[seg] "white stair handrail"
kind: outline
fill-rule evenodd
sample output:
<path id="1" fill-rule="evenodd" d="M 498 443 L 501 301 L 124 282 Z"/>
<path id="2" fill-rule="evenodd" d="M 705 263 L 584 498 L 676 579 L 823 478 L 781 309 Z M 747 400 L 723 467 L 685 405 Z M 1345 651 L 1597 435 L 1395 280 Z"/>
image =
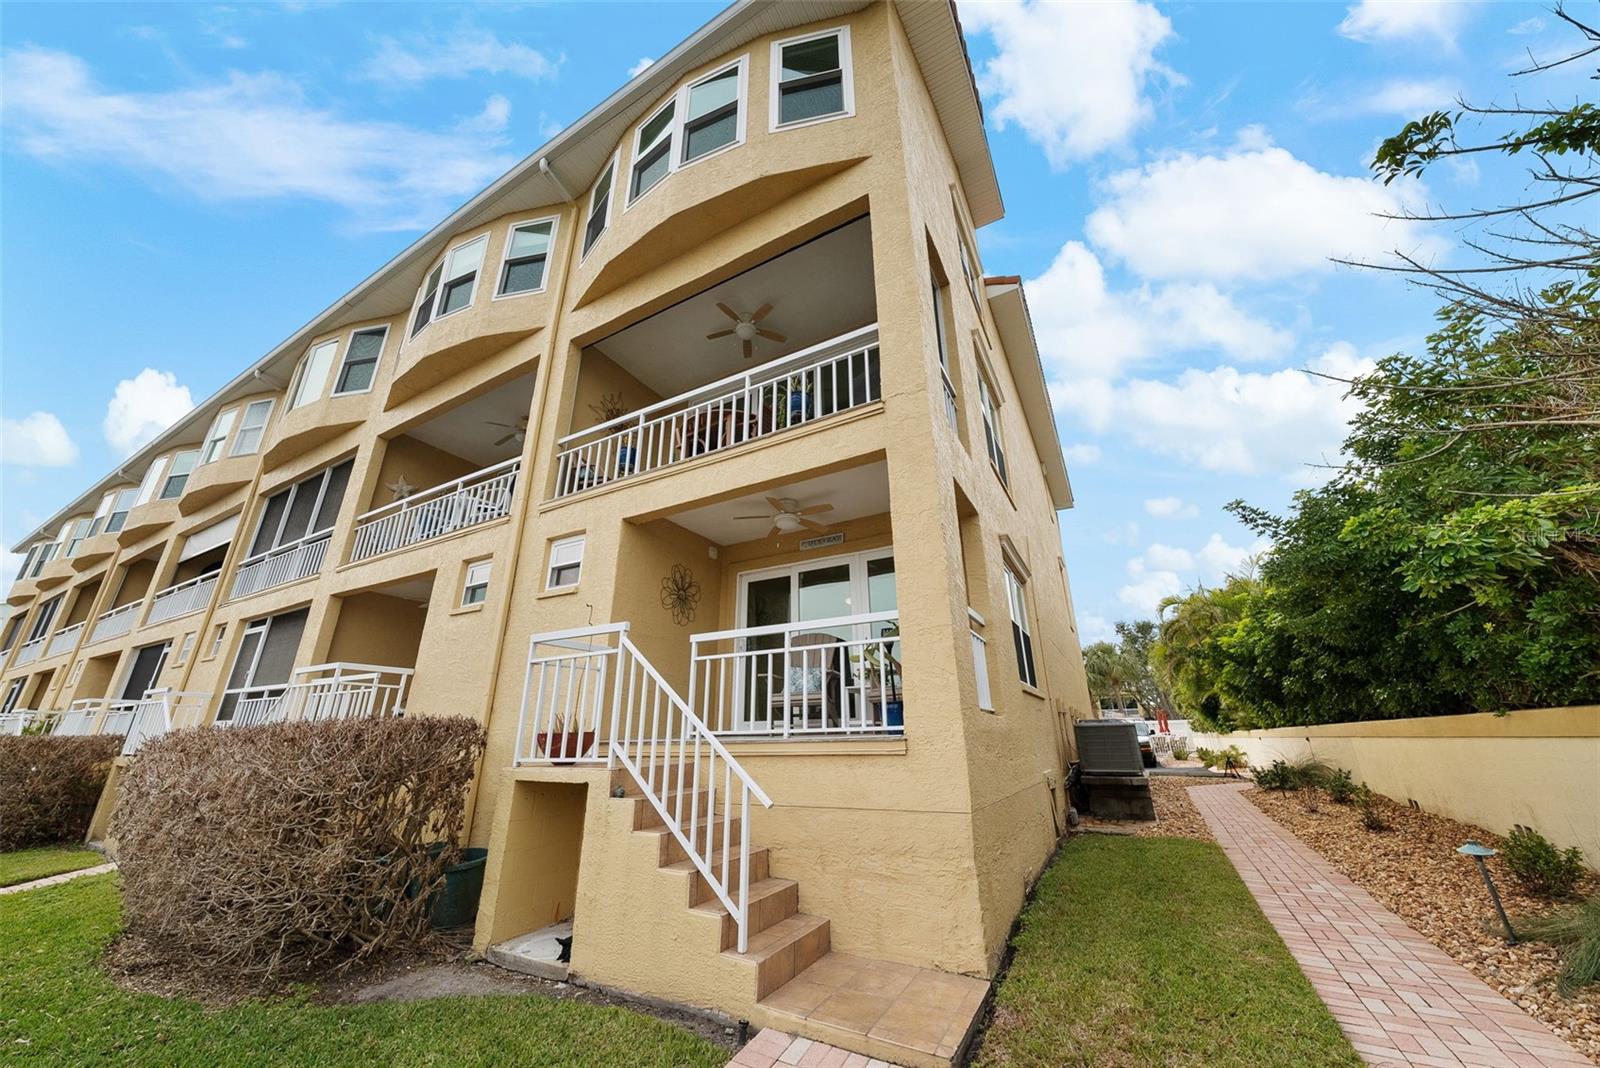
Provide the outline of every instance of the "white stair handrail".
<path id="1" fill-rule="evenodd" d="M 627 622 L 534 635 L 531 641 L 515 757 L 520 763 L 529 726 L 529 692 L 535 692 L 533 727 L 536 740 L 547 693 L 565 698 L 568 715 L 576 708 L 581 724 L 586 705 L 595 718 L 590 721 L 608 738 L 606 766 L 620 765 L 627 771 L 736 924 L 738 952 L 747 951 L 749 919 L 749 820 L 751 799 L 769 809 L 773 803 L 766 793 L 631 641 Z M 609 689 L 609 726 L 598 722 Z M 563 650 L 554 656 L 537 656 L 541 644 Z M 546 747 L 553 736 L 553 717 L 544 719 Z M 739 815 L 737 832 L 732 824 L 736 807 Z"/>

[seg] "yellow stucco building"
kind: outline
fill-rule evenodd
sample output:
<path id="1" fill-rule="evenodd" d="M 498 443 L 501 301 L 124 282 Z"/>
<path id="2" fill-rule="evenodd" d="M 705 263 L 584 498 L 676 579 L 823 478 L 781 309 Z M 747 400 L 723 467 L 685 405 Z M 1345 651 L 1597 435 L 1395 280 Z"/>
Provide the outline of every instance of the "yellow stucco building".
<path id="1" fill-rule="evenodd" d="M 569 919 L 574 977 L 824 1038 L 903 1063 L 948 1063 L 957 1053 L 1025 894 L 1063 829 L 1071 718 L 1090 712 L 1056 516 L 1071 494 L 1020 281 L 981 272 L 973 229 L 1002 217 L 1001 199 L 955 11 L 947 2 L 737 2 L 429 232 L 27 538 L 4 632 L 3 729 L 42 716 L 52 730 L 128 733 L 127 753 L 161 730 L 332 715 L 468 715 L 485 723 L 491 740 L 472 799 L 469 841 L 490 851 L 475 943 L 484 951 Z M 932 1040 L 918 1003 L 955 1021 Z"/>

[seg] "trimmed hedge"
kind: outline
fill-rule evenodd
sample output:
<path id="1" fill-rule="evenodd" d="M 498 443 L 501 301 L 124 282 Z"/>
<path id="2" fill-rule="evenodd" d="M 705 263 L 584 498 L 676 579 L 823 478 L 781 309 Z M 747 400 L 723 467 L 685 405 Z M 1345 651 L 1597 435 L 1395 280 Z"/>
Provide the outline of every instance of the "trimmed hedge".
<path id="1" fill-rule="evenodd" d="M 179 730 L 146 743 L 125 776 L 111 829 L 119 844 L 125 930 L 171 961 L 204 970 L 273 979 L 344 965 L 424 936 L 428 927 L 427 897 L 442 884 L 443 868 L 457 856 L 467 794 L 486 737 L 477 722 L 459 717 L 412 717 L 397 719 L 294 722 L 251 728 Z"/>
<path id="2" fill-rule="evenodd" d="M 123 744 L 122 736 L 64 736 L 28 735 L 0 737 L 0 851 L 12 851 L 28 846 L 84 839 L 111 767 Z"/>

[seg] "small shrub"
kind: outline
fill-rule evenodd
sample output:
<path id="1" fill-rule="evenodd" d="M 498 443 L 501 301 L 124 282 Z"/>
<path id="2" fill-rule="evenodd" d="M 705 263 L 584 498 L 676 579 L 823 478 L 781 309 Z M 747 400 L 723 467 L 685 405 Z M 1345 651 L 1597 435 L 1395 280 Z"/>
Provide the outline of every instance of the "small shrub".
<path id="1" fill-rule="evenodd" d="M 1206 768 L 1213 768 L 1217 765 L 1218 757 L 1218 753 L 1214 750 L 1204 747 L 1199 747 L 1196 751 L 1196 756 Z"/>
<path id="2" fill-rule="evenodd" d="M 1537 831 L 1518 824 L 1504 840 L 1501 852 L 1509 868 L 1528 889 L 1543 896 L 1557 897 L 1569 895 L 1585 873 L 1582 852 L 1575 847 L 1562 851 Z"/>
<path id="3" fill-rule="evenodd" d="M 1308 755 L 1290 764 L 1297 784 L 1302 787 L 1319 787 L 1324 785 L 1334 772 L 1333 766 Z"/>
<path id="4" fill-rule="evenodd" d="M 1233 745 L 1217 754 L 1217 766 L 1227 774 L 1237 777 L 1240 771 L 1248 767 L 1248 761 L 1244 753 L 1237 745 Z"/>
<path id="5" fill-rule="evenodd" d="M 1389 825 L 1383 816 L 1376 793 L 1363 784 L 1356 788 L 1354 795 L 1363 827 L 1369 831 L 1378 832 L 1387 830 Z"/>
<path id="6" fill-rule="evenodd" d="M 1325 787 L 1328 791 L 1331 800 L 1339 804 L 1348 804 L 1355 798 L 1357 787 L 1349 771 L 1342 769 L 1335 769 L 1330 772 L 1325 781 Z"/>
<path id="7" fill-rule="evenodd" d="M 12 851 L 28 846 L 83 839 L 123 738 L 119 736 L 62 736 L 27 735 L 0 737 L 0 851 Z"/>
<path id="8" fill-rule="evenodd" d="M 466 718 L 417 716 L 402 719 L 293 722 L 255 728 L 175 731 L 146 744 L 127 772 L 111 828 L 119 843 L 125 928 L 135 941 L 166 957 L 164 963 L 202 973 L 213 971 L 269 981 L 355 961 L 425 935 L 428 897 L 439 887 L 444 866 L 456 859 L 469 785 L 485 739 L 481 726 Z"/>
<path id="9" fill-rule="evenodd" d="M 1254 774 L 1256 785 L 1264 789 L 1285 791 L 1299 789 L 1300 781 L 1295 768 L 1281 760 L 1274 760 L 1269 767 L 1257 769 Z"/>
<path id="10" fill-rule="evenodd" d="M 1176 761 L 1183 761 L 1189 758 L 1189 749 L 1188 740 L 1183 738 L 1173 740 L 1171 747 L 1171 754 Z"/>
<path id="11" fill-rule="evenodd" d="M 1547 915 L 1521 918 L 1515 922 L 1515 929 L 1523 936 L 1556 945 L 1561 951 L 1562 968 L 1558 975 L 1557 990 L 1563 996 L 1570 996 L 1583 986 L 1600 982 L 1600 894 Z"/>

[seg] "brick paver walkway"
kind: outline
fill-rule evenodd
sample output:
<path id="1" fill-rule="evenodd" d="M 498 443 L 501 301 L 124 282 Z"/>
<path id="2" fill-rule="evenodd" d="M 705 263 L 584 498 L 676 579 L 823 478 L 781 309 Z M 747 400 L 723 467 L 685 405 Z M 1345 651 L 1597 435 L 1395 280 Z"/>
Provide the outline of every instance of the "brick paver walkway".
<path id="1" fill-rule="evenodd" d="M 729 1063 L 728 1068 L 894 1068 L 889 1063 L 808 1039 L 797 1038 L 777 1030 L 767 1028 L 761 1030 Z"/>
<path id="2" fill-rule="evenodd" d="M 1517 1068 L 1591 1063 L 1565 1042 L 1455 962 L 1241 795 L 1244 785 L 1192 787 L 1189 794 L 1218 841 L 1355 1048 L 1368 1064 L 1383 1066 L 1472 1066 Z"/>
<path id="3" fill-rule="evenodd" d="M 7 887 L 0 888 L 0 895 L 10 894 L 60 884 L 82 877 L 96 875 L 114 871 L 118 866 L 114 863 L 108 863 L 43 878 Z"/>

